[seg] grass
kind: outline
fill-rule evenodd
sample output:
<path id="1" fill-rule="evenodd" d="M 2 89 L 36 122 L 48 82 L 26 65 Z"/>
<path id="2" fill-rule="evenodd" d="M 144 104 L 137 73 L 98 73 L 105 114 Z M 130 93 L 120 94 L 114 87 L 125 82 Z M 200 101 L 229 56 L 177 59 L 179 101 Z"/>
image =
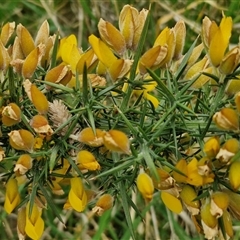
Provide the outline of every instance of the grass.
<path id="1" fill-rule="evenodd" d="M 109 174 L 99 176 L 100 180 L 96 182 L 96 188 L 106 181 L 110 188 L 120 190 L 119 199 L 115 203 L 114 208 L 104 213 L 102 217 L 96 217 L 87 210 L 85 214 L 62 210 L 63 198 L 56 198 L 58 204 L 56 209 L 67 224 L 65 227 L 52 211 L 45 211 L 44 216 L 46 228 L 42 239 L 55 239 L 64 240 L 69 239 L 73 240 L 88 239 L 98 240 L 102 239 L 125 240 L 131 239 L 131 230 L 123 213 L 129 211 L 129 220 L 136 231 L 136 239 L 166 239 L 189 239 L 200 240 L 204 238 L 195 231 L 192 222 L 188 215 L 176 215 L 170 212 L 160 200 L 159 193 L 155 194 L 152 202 L 147 206 L 143 203 L 142 198 L 133 191 L 126 194 L 122 188 L 121 183 L 109 181 Z M 20 0 L 16 1 L 6 1 L 0 5 L 0 20 L 1 24 L 11 21 L 23 24 L 32 34 L 36 34 L 36 30 L 44 20 L 48 19 L 52 33 L 59 32 L 60 36 L 77 35 L 79 46 L 86 50 L 89 46 L 87 37 L 93 33 L 98 35 L 97 24 L 101 17 L 117 26 L 117 22 L 120 10 L 124 4 L 131 4 L 139 9 L 149 8 L 149 1 L 143 1 L 133 0 L 113 1 L 63 0 L 48 1 L 42 0 Z M 237 44 L 240 31 L 239 18 L 240 3 L 236 1 L 193 1 L 189 0 L 183 1 L 172 0 L 166 1 L 152 1 L 152 15 L 149 22 L 149 27 L 144 48 L 148 48 L 161 30 L 166 26 L 172 27 L 179 18 L 184 18 L 188 31 L 188 38 L 184 48 L 186 53 L 201 30 L 201 21 L 205 15 L 209 16 L 219 22 L 222 16 L 222 10 L 227 15 L 231 15 L 235 24 L 232 39 L 232 44 Z M 0 197 L 0 229 L 2 239 L 17 239 L 14 227 L 16 223 L 16 214 L 7 217 L 3 209 L 4 196 L 1 188 Z M 110 116 L 107 108 L 104 113 L 107 120 L 101 118 L 97 125 L 113 125 L 123 126 L 127 125 L 134 131 L 133 121 L 131 122 L 131 114 L 127 115 L 127 122 L 123 113 L 115 122 L 114 116 Z M 106 93 L 101 91 L 97 96 L 93 93 L 89 96 L 95 109 L 95 113 L 103 107 L 96 102 Z M 134 181 L 130 175 L 137 175 L 135 171 L 123 169 L 123 173 L 129 182 Z M 155 121 L 157 134 L 164 133 L 163 129 L 159 128 L 161 121 L 156 117 Z M 139 119 L 143 119 L 151 110 L 145 113 L 135 112 Z M 124 205 L 132 208 L 123 210 L 120 203 L 125 201 Z M 146 160 L 151 170 L 151 155 Z M 169 109 L 162 109 L 166 114 L 162 116 L 167 118 Z M 170 139 L 173 147 L 176 140 L 171 135 Z M 234 240 L 240 238 L 240 231 L 237 231 Z M 174 109 L 179 109 L 184 106 L 180 105 Z M 68 104 L 73 104 L 71 97 Z M 208 100 L 202 99 L 205 105 Z M 115 172 L 110 168 L 108 173 Z M 89 203 L 89 211 L 93 204 Z M 155 218 L 149 216 L 150 211 Z M 239 222 L 235 222 L 237 230 Z M 203 110 L 208 113 L 209 108 Z M 164 139 L 168 142 L 168 135 Z M 141 210 L 136 211 L 136 206 Z M 154 137 L 150 140 L 154 143 Z M 169 75 L 168 81 L 172 80 Z M 177 116 L 180 120 L 182 116 Z M 158 149 L 164 147 L 160 145 Z"/>

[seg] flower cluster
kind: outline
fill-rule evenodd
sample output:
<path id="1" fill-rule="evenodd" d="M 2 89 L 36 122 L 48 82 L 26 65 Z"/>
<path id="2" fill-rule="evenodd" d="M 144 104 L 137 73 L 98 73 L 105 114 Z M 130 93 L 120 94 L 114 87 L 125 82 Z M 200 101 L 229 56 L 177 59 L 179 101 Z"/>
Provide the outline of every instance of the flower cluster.
<path id="1" fill-rule="evenodd" d="M 83 212 L 92 207 L 92 212 L 100 216 L 113 207 L 114 202 L 121 198 L 129 227 L 134 240 L 133 224 L 127 213 L 131 205 L 136 211 L 139 198 L 134 203 L 129 196 L 136 187 L 144 199 L 146 205 L 152 204 L 152 198 L 162 203 L 176 215 L 185 210 L 192 219 L 197 231 L 209 239 L 219 236 L 233 237 L 232 218 L 240 219 L 240 198 L 239 191 L 240 183 L 239 138 L 240 90 L 236 71 L 239 65 L 240 57 L 239 45 L 229 50 L 229 45 L 232 28 L 232 19 L 223 15 L 219 26 L 207 17 L 203 19 L 200 45 L 195 41 L 187 52 L 183 53 L 187 33 L 184 21 L 180 20 L 171 28 L 165 27 L 158 35 L 150 49 L 143 49 L 149 22 L 149 11 L 144 8 L 140 11 L 129 5 L 125 5 L 119 15 L 119 29 L 110 23 L 101 18 L 98 24 L 99 38 L 91 34 L 88 39 L 90 46 L 86 51 L 79 47 L 76 37 L 72 35 L 62 38 L 58 34 L 50 35 L 48 22 L 44 21 L 34 38 L 22 24 L 7 23 L 2 27 L 0 37 L 0 153 L 1 180 L 5 188 L 4 210 L 9 214 L 16 212 L 18 236 L 21 240 L 27 236 L 33 239 L 40 239 L 44 231 L 44 211 L 53 211 L 61 222 L 66 224 L 55 207 L 61 198 L 61 210 Z"/>

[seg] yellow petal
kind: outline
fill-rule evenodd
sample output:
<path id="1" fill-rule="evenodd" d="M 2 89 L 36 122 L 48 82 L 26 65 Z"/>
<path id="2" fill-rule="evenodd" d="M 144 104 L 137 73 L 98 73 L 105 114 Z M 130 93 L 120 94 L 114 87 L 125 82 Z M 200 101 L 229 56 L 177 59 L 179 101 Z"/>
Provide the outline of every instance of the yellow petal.
<path id="1" fill-rule="evenodd" d="M 157 98 L 150 94 L 146 93 L 145 95 L 144 93 L 144 97 L 148 100 L 153 104 L 154 108 L 157 108 L 159 105 L 159 100 Z"/>
<path id="2" fill-rule="evenodd" d="M 173 212 L 178 214 L 183 210 L 182 207 L 181 201 L 177 198 L 169 193 L 165 191 L 161 191 L 161 198 L 166 207 L 169 209 Z"/>
<path id="3" fill-rule="evenodd" d="M 185 176 L 180 174 L 181 173 L 177 173 L 175 170 L 173 173 L 173 177 L 177 182 L 181 182 L 185 183 L 187 181 L 187 177 L 186 177 L 188 173 L 187 168 L 187 163 L 185 159 L 182 159 L 178 161 L 175 167 L 181 172 L 184 174 L 185 174 Z"/>
<path id="4" fill-rule="evenodd" d="M 76 66 L 76 69 L 78 74 L 82 74 L 83 73 L 84 65 L 85 63 L 87 68 L 88 69 L 93 66 L 96 61 L 97 60 L 95 55 L 93 49 L 91 49 L 86 52 L 82 54 Z"/>
<path id="5" fill-rule="evenodd" d="M 199 200 L 195 200 L 193 199 L 197 198 L 197 194 L 194 188 L 188 185 L 185 185 L 180 193 L 180 196 L 184 203 L 188 206 L 195 208 L 199 208 L 200 206 L 200 202 Z"/>
<path id="6" fill-rule="evenodd" d="M 236 94 L 236 93 L 240 92 L 240 80 L 238 79 L 239 77 L 238 75 L 236 79 L 230 79 L 227 84 L 225 91 L 227 94 L 232 95 Z"/>
<path id="7" fill-rule="evenodd" d="M 117 60 L 117 59 L 109 48 L 105 43 L 95 36 L 94 35 L 90 35 L 89 38 L 89 42 L 91 45 L 95 53 L 100 61 L 108 68 L 112 65 L 113 62 Z"/>
<path id="8" fill-rule="evenodd" d="M 208 157 L 211 158 L 217 157 L 216 156 L 220 149 L 220 142 L 219 137 L 211 137 L 211 138 L 207 140 L 208 141 L 204 144 L 204 148 L 203 150 Z"/>
<path id="9" fill-rule="evenodd" d="M 180 59 L 182 55 L 183 48 L 185 43 L 186 33 L 186 28 L 185 24 L 183 20 L 181 20 L 177 22 L 174 27 L 174 30 L 176 38 L 176 44 L 174 53 L 173 58 L 176 60 Z"/>
<path id="10" fill-rule="evenodd" d="M 112 208 L 113 204 L 113 200 L 114 200 L 112 196 L 109 194 L 105 194 L 101 196 L 96 203 L 95 207 L 91 210 L 95 213 L 97 213 L 98 216 L 100 216 L 107 210 L 111 208 Z"/>

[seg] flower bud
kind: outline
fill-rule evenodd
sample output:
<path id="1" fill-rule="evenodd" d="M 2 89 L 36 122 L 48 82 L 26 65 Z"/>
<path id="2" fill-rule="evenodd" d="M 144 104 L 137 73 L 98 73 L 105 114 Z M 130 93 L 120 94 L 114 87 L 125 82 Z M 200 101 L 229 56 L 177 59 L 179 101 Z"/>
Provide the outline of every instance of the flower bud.
<path id="1" fill-rule="evenodd" d="M 180 20 L 175 25 L 173 29 L 175 33 L 176 39 L 175 51 L 174 52 L 173 59 L 176 60 L 180 59 L 182 56 L 182 52 L 184 47 L 186 35 L 186 27 L 184 21 Z"/>
<path id="2" fill-rule="evenodd" d="M 29 154 L 25 154 L 21 155 L 17 161 L 15 166 L 14 171 L 15 172 L 19 173 L 21 175 L 25 174 L 28 170 L 32 168 L 32 160 L 33 160 Z"/>
<path id="3" fill-rule="evenodd" d="M 220 149 L 220 142 L 219 137 L 211 137 L 211 138 L 207 140 L 208 141 L 204 144 L 204 148 L 203 150 L 207 156 L 208 157 L 210 158 L 214 158 L 216 156 Z"/>
<path id="4" fill-rule="evenodd" d="M 122 55 L 126 49 L 125 39 L 124 38 L 118 29 L 117 29 L 110 23 L 106 21 L 104 21 L 101 17 L 100 20 L 98 24 L 98 30 L 103 41 L 104 41 L 116 52 L 120 55 Z"/>
<path id="5" fill-rule="evenodd" d="M 137 48 L 138 42 L 140 38 L 148 12 L 148 10 L 144 9 L 143 8 L 140 12 L 135 8 L 127 4 L 122 9 L 119 16 L 119 27 L 120 31 L 124 38 L 126 43 L 126 47 L 129 49 L 135 50 Z"/>
<path id="6" fill-rule="evenodd" d="M 11 126 L 20 122 L 21 120 L 21 111 L 19 107 L 14 103 L 11 103 L 7 105 L 9 106 L 4 107 L 2 111 L 2 123 L 7 126 Z"/>
<path id="7" fill-rule="evenodd" d="M 84 150 L 82 150 L 78 152 L 77 157 L 77 163 L 79 164 L 79 168 L 82 169 L 86 169 L 92 171 L 98 170 L 100 169 L 100 165 L 99 164 L 92 153 L 88 151 Z"/>
<path id="8" fill-rule="evenodd" d="M 197 194 L 193 187 L 192 187 L 188 185 L 184 185 L 184 186 L 181 192 L 180 191 L 180 196 L 182 200 L 185 204 L 188 209 L 191 213 L 193 215 L 195 215 L 199 214 L 200 210 L 199 211 L 200 205 L 200 201 L 198 200 L 194 200 L 197 198 Z"/>
<path id="9" fill-rule="evenodd" d="M 23 84 L 25 91 L 26 92 L 28 97 L 32 102 L 33 104 L 40 114 L 44 114 L 48 111 L 48 107 L 49 107 L 48 101 L 45 95 L 39 90 L 35 84 L 32 84 L 28 79 L 24 81 Z"/>
<path id="10" fill-rule="evenodd" d="M 42 44 L 40 44 L 40 45 L 32 50 L 26 58 L 24 62 L 23 61 L 22 70 L 22 75 L 25 79 L 30 78 L 32 77 L 43 55 L 45 50 L 45 46 Z"/>
<path id="11" fill-rule="evenodd" d="M 95 213 L 99 216 L 100 216 L 107 210 L 111 208 L 112 208 L 114 199 L 113 198 L 110 194 L 105 194 L 101 196 L 96 203 L 95 207 L 91 210 Z"/>
<path id="12" fill-rule="evenodd" d="M 10 144 L 13 148 L 14 148 L 18 150 L 24 150 L 30 152 L 32 151 L 34 144 L 34 137 L 31 132 L 30 132 L 26 130 L 22 129 L 20 130 L 16 130 L 12 131 L 8 134 L 10 139 L 9 138 Z"/>
<path id="13" fill-rule="evenodd" d="M 229 204 L 229 198 L 227 194 L 223 192 L 214 192 L 211 196 L 211 205 L 210 210 L 211 214 L 217 218 L 221 217 L 223 213 L 224 210 L 226 210 Z"/>
<path id="14" fill-rule="evenodd" d="M 240 161 L 234 161 L 230 166 L 229 171 L 229 175 L 228 173 L 229 179 L 229 181 L 234 190 L 238 190 L 238 189 L 240 185 L 240 173 L 239 175 L 240 169 Z"/>
<path id="15" fill-rule="evenodd" d="M 121 131 L 117 130 L 109 130 L 109 131 L 105 133 L 103 137 L 104 145 L 107 149 L 111 151 L 116 152 L 124 153 L 129 155 L 131 153 L 130 149 L 130 145 L 129 140 L 126 134 Z"/>
<path id="16" fill-rule="evenodd" d="M 6 24 L 2 26 L 0 38 L 2 43 L 4 44 L 2 45 L 6 46 L 7 43 L 10 38 L 14 32 L 15 26 L 15 22 L 10 22 L 6 23 Z"/>
<path id="17" fill-rule="evenodd" d="M 235 102 L 237 109 L 238 113 L 240 113 L 240 92 L 237 92 L 235 96 Z M 238 81 L 238 80 L 237 79 L 237 81 Z"/>
<path id="18" fill-rule="evenodd" d="M 234 110 L 230 108 L 223 108 L 218 112 L 214 114 L 213 119 L 213 120 L 218 127 L 222 129 L 227 130 L 235 131 L 239 130 L 239 121 L 238 116 L 235 110 Z"/>
<path id="19" fill-rule="evenodd" d="M 18 238 L 24 240 L 26 236 L 25 230 L 26 222 L 26 207 L 20 207 L 22 208 L 18 209 L 17 220 L 17 230 Z"/>
<path id="20" fill-rule="evenodd" d="M 138 190 L 142 194 L 143 198 L 147 201 L 151 201 L 153 196 L 154 191 L 154 187 L 153 182 L 149 175 L 146 173 L 141 169 L 141 170 L 138 176 L 136 181 Z"/>
<path id="21" fill-rule="evenodd" d="M 47 20 L 45 20 L 40 27 L 35 38 L 35 45 L 37 46 L 42 43 L 43 44 L 47 45 L 45 44 L 47 43 L 49 36 L 49 24 Z"/>
<path id="22" fill-rule="evenodd" d="M 19 38 L 22 50 L 25 56 L 26 57 L 35 47 L 35 45 L 32 37 L 28 30 L 21 24 L 18 24 L 17 27 L 16 31 L 18 38 Z"/>
<path id="23" fill-rule="evenodd" d="M 153 70 L 157 68 L 162 66 L 167 55 L 168 49 L 168 47 L 166 46 L 162 46 L 158 45 L 152 48 L 151 48 L 145 52 L 139 60 L 139 69 L 141 74 L 143 74 L 147 73 L 147 68 L 149 68 Z"/>
<path id="24" fill-rule="evenodd" d="M 99 129 L 95 129 L 96 136 L 94 133 L 92 128 L 84 128 L 80 133 L 78 137 L 78 139 L 79 141 L 92 147 L 98 147 L 103 145 L 103 137 L 105 133 L 101 130 Z"/>
<path id="25" fill-rule="evenodd" d="M 239 46 L 237 46 L 229 51 L 222 60 L 219 67 L 220 72 L 226 75 L 233 73 L 234 69 L 235 70 L 239 63 L 240 57 L 240 51 Z"/>
<path id="26" fill-rule="evenodd" d="M 64 64 L 61 64 L 53 68 L 49 71 L 47 73 L 45 77 L 45 81 L 56 83 L 62 84 L 63 85 L 67 85 L 69 81 L 70 81 L 72 77 L 72 73 L 69 68 L 69 67 Z M 47 86 L 48 89 L 52 87 Z"/>
<path id="27" fill-rule="evenodd" d="M 232 225 L 232 221 L 230 213 L 226 210 L 224 210 L 223 213 L 222 217 L 225 231 L 226 233 L 230 238 L 234 236 L 233 228 Z"/>
<path id="28" fill-rule="evenodd" d="M 0 40 L 0 70 L 5 70 L 5 72 L 8 68 L 10 62 L 10 58 L 9 54 L 7 50 L 4 46 L 2 42 Z"/>
<path id="29" fill-rule="evenodd" d="M 34 130 L 37 133 L 41 135 L 47 136 L 51 136 L 53 134 L 53 130 L 52 129 L 48 123 L 47 119 L 44 116 L 40 115 L 35 115 L 30 121 L 30 125 Z"/>

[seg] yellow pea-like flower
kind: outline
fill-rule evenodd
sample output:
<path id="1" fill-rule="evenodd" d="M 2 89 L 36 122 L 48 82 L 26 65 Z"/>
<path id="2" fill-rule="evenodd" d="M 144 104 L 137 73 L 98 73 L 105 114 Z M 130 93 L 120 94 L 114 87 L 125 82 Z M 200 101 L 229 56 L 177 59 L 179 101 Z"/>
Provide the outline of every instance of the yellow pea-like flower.
<path id="1" fill-rule="evenodd" d="M 9 106 L 4 107 L 2 111 L 2 123 L 7 126 L 11 126 L 20 122 L 21 120 L 21 110 L 15 103 L 11 103 L 7 105 Z"/>
<path id="2" fill-rule="evenodd" d="M 240 161 L 234 161 L 230 166 L 229 171 L 229 175 L 228 173 L 229 179 L 229 181 L 234 190 L 238 190 L 238 189 L 240 186 L 240 177 L 239 173 L 240 169 Z"/>
<path id="3" fill-rule="evenodd" d="M 0 37 L 1 41 L 2 42 L 5 47 L 7 43 L 10 38 L 14 32 L 15 26 L 15 22 L 8 22 L 2 26 Z"/>
<path id="4" fill-rule="evenodd" d="M 207 157 L 212 158 L 216 157 L 216 156 L 218 153 L 220 149 L 220 142 L 219 137 L 210 137 L 212 138 L 208 139 L 204 145 L 204 149 L 203 150 L 207 156 Z"/>
<path id="5" fill-rule="evenodd" d="M 99 170 L 100 168 L 100 166 L 95 157 L 92 153 L 86 150 L 82 150 L 78 152 L 77 157 L 77 163 L 79 164 L 79 168 L 82 169 L 87 169 L 91 171 Z"/>
<path id="6" fill-rule="evenodd" d="M 230 108 L 223 108 L 218 112 L 214 114 L 213 119 L 213 120 L 218 127 L 222 129 L 231 131 L 235 131 L 239 130 L 239 119 L 236 111 Z"/>
<path id="7" fill-rule="evenodd" d="M 171 194 L 166 191 L 161 191 L 161 198 L 166 207 L 173 212 L 179 214 L 183 210 L 181 202 L 178 198 Z"/>
<path id="8" fill-rule="evenodd" d="M 128 154 L 128 155 L 131 153 L 130 149 L 130 145 L 129 140 L 126 134 L 121 131 L 117 130 L 110 130 L 104 134 L 103 139 L 104 146 L 109 150 L 114 152 L 118 152 Z"/>
<path id="9" fill-rule="evenodd" d="M 10 178 L 7 183 L 6 186 L 6 192 L 4 206 L 5 211 L 9 214 L 13 211 L 15 207 L 19 204 L 21 199 L 20 200 L 20 195 L 18 191 L 18 187 L 17 180 L 13 178 Z"/>
<path id="10" fill-rule="evenodd" d="M 138 190 L 142 194 L 143 198 L 147 201 L 151 201 L 153 196 L 154 191 L 154 187 L 153 182 L 149 175 L 143 171 L 141 171 L 138 176 L 136 181 Z"/>
<path id="11" fill-rule="evenodd" d="M 96 203 L 95 207 L 91 210 L 95 213 L 99 216 L 100 216 L 106 211 L 111 208 L 112 208 L 114 199 L 113 199 L 112 195 L 108 194 L 105 194 L 101 196 Z"/>

